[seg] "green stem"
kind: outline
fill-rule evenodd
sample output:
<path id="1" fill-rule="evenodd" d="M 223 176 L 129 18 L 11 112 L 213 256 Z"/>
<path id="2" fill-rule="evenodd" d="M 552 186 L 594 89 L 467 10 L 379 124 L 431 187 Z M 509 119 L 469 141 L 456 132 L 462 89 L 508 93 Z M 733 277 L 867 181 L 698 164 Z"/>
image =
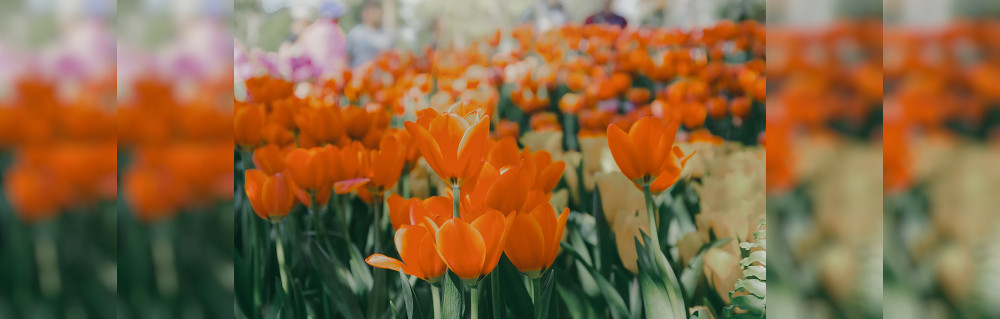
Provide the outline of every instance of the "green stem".
<path id="1" fill-rule="evenodd" d="M 650 234 L 649 234 L 651 242 L 646 245 L 650 252 L 650 256 L 657 260 L 659 260 L 652 256 L 657 256 L 656 252 L 659 252 L 660 247 L 656 221 L 658 221 L 656 217 L 657 213 L 648 183 L 642 187 L 646 203 L 647 211 L 647 215 L 649 222 L 649 228 Z"/>
<path id="2" fill-rule="evenodd" d="M 541 277 L 532 279 L 531 280 L 533 291 L 533 300 L 535 312 L 535 318 L 544 318 L 540 312 L 540 302 L 542 292 L 541 291 Z"/>
<path id="3" fill-rule="evenodd" d="M 471 286 L 471 295 L 470 293 L 471 310 L 470 308 L 471 319 L 478 319 L 479 306 L 478 308 L 479 301 L 478 288 L 477 286 Z"/>
<path id="4" fill-rule="evenodd" d="M 285 256 L 283 246 L 282 236 L 280 230 L 280 223 L 273 223 L 273 229 L 275 233 L 276 241 L 276 250 L 282 287 L 286 295 L 289 295 L 289 291 L 287 269 L 285 260 Z"/>
<path id="5" fill-rule="evenodd" d="M 453 207 L 453 218 L 460 218 L 460 184 L 456 182 L 452 183 Z"/>
<path id="6" fill-rule="evenodd" d="M 382 288 L 386 285 L 385 269 L 373 268 L 374 284 L 369 306 L 369 314 L 370 318 L 377 318 L 380 316 L 379 309 L 384 309 L 385 299 L 385 292 Z M 375 193 L 372 204 L 374 215 L 373 231 L 374 243 L 373 253 L 377 253 L 381 251 L 381 241 L 380 237 L 382 208 L 384 204 L 384 197 L 380 191 Z"/>
<path id="7" fill-rule="evenodd" d="M 374 249 L 374 253 L 380 252 L 381 248 L 380 229 L 381 231 L 381 219 L 383 203 L 383 196 L 380 194 L 376 194 L 373 199 L 373 203 L 374 221 L 373 225 L 374 243 L 375 241 Z"/>
<path id="8" fill-rule="evenodd" d="M 437 284 L 431 284 L 431 288 L 433 304 L 433 319 L 441 319 L 441 304 L 440 289 Z"/>

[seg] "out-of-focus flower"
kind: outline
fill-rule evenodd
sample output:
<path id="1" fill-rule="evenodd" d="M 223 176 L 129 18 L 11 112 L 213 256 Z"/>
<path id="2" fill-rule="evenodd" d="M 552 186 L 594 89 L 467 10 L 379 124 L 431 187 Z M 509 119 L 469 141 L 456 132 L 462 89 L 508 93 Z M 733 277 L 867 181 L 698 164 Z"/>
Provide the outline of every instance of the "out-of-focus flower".
<path id="1" fill-rule="evenodd" d="M 559 108 L 563 113 L 570 114 L 576 114 L 583 108 L 584 104 L 584 98 L 577 94 L 573 93 L 567 93 L 560 98 L 559 104 Z"/>
<path id="2" fill-rule="evenodd" d="M 534 132 L 547 131 L 557 131 L 561 130 L 561 126 L 555 113 L 547 112 L 543 112 L 541 113 L 537 113 L 531 116 L 530 121 L 530 126 Z"/>
<path id="3" fill-rule="evenodd" d="M 405 150 L 393 135 L 386 135 L 381 141 L 379 150 L 361 150 L 359 154 L 359 178 L 336 182 L 335 189 L 338 194 L 343 194 L 356 190 L 360 187 L 365 186 L 369 187 L 368 191 L 374 194 L 379 194 L 394 187 L 402 173 L 406 158 Z"/>
<path id="4" fill-rule="evenodd" d="M 629 187 L 630 180 L 619 172 L 599 173 L 596 179 L 597 188 L 601 191 L 601 199 L 602 211 L 611 229 L 614 233 L 619 255 L 625 268 L 634 273 L 638 272 L 634 238 L 638 237 L 640 230 L 648 234 L 648 218 L 643 193 L 634 187 Z"/>
<path id="5" fill-rule="evenodd" d="M 247 104 L 236 102 L 236 111 L 234 121 L 234 138 L 237 145 L 245 149 L 252 149 L 260 145 L 263 140 L 263 130 L 265 115 L 265 111 L 263 106 L 254 104 Z"/>
<path id="6" fill-rule="evenodd" d="M 569 213 L 569 208 L 564 209 L 557 217 L 552 205 L 544 204 L 538 206 L 530 212 L 517 214 L 513 221 L 509 232 L 511 236 L 506 242 L 504 250 L 513 265 L 520 271 L 527 274 L 531 278 L 538 278 L 554 261 L 558 253 L 563 232 Z"/>
<path id="7" fill-rule="evenodd" d="M 315 192 L 322 188 L 327 187 L 331 184 L 329 180 L 328 166 L 329 162 L 327 153 L 325 148 L 316 147 L 307 149 L 301 148 L 294 149 L 286 155 L 285 160 L 290 177 L 298 187 L 310 192 Z"/>
<path id="8" fill-rule="evenodd" d="M 272 175 L 286 170 L 285 158 L 287 155 L 288 151 L 282 149 L 275 144 L 268 144 L 264 146 L 256 148 L 253 152 L 253 157 L 252 159 L 254 166 L 262 170 L 267 174 Z"/>
<path id="9" fill-rule="evenodd" d="M 395 232 L 395 244 L 401 260 L 393 258 L 380 254 L 373 254 L 365 260 L 371 266 L 403 272 L 427 281 L 432 284 L 438 282 L 447 268 L 435 249 L 435 234 L 423 226 L 419 225 L 403 225 Z"/>
<path id="10" fill-rule="evenodd" d="M 741 273 L 739 265 L 739 256 L 734 254 L 730 251 L 719 248 L 711 248 L 706 250 L 703 256 L 704 260 L 703 268 L 708 284 L 727 305 L 731 302 L 729 292 L 733 290 L 737 280 L 741 277 Z"/>
<path id="11" fill-rule="evenodd" d="M 281 221 L 291 210 L 295 202 L 296 185 L 283 173 L 279 173 L 274 175 L 268 175 L 262 171 L 257 169 L 246 170 L 246 180 L 245 187 L 246 193 L 255 212 L 260 218 L 276 223 Z"/>
<path id="12" fill-rule="evenodd" d="M 298 138 L 301 146 L 305 147 L 316 146 L 322 146 L 325 144 L 340 144 L 344 135 L 344 127 L 339 110 L 336 106 L 327 106 L 313 106 L 301 107 L 294 116 L 295 122 L 300 131 Z"/>

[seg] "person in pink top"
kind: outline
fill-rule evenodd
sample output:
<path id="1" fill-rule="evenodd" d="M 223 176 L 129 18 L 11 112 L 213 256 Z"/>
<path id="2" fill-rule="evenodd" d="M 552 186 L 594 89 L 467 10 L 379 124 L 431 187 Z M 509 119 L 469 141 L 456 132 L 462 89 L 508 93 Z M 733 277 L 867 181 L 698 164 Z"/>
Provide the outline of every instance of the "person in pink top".
<path id="1" fill-rule="evenodd" d="M 346 37 L 338 24 L 339 19 L 343 12 L 343 7 L 331 0 L 324 0 L 320 7 L 319 18 L 303 30 L 296 43 L 301 49 L 301 56 L 309 59 L 317 74 L 318 79 L 322 81 L 329 78 L 342 71 L 347 66 L 346 55 Z"/>

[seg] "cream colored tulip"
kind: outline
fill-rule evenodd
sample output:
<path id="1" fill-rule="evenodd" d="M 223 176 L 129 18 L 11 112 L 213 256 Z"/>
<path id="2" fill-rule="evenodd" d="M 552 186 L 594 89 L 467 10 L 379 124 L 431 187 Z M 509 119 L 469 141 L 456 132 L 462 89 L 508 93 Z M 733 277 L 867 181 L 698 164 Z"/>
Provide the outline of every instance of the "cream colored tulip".
<path id="1" fill-rule="evenodd" d="M 678 240 L 677 245 L 679 255 L 684 266 L 687 266 L 691 259 L 705 243 L 698 232 L 689 232 L 683 236 Z"/>
<path id="2" fill-rule="evenodd" d="M 741 270 L 739 266 L 740 257 L 725 249 L 719 248 L 710 248 L 703 254 L 704 262 L 703 269 L 708 284 L 719 296 L 726 304 L 730 304 L 729 292 L 734 290 L 736 282 L 741 276 Z"/>
<path id="3" fill-rule="evenodd" d="M 562 147 L 563 132 L 559 131 L 530 131 L 521 136 L 520 141 L 524 146 L 532 151 L 545 150 L 555 159 L 561 159 L 563 154 L 563 145 Z"/>
<path id="4" fill-rule="evenodd" d="M 635 242 L 636 237 L 645 245 L 640 232 L 649 234 L 648 216 L 643 212 L 635 211 L 630 212 L 622 210 L 615 213 L 615 221 L 612 227 L 619 256 L 622 263 L 625 268 L 634 274 L 638 274 L 637 261 L 637 254 Z"/>
<path id="5" fill-rule="evenodd" d="M 597 174 L 603 172 L 620 171 L 610 152 L 606 136 L 592 136 L 579 139 L 582 158 L 582 171 L 584 188 L 589 192 L 592 192 L 595 184 Z"/>
<path id="6" fill-rule="evenodd" d="M 613 226 L 616 219 L 616 215 L 620 212 L 634 212 L 639 211 L 644 217 L 646 212 L 645 199 L 643 193 L 634 187 L 631 181 L 620 172 L 609 172 L 607 173 L 600 173 L 596 178 L 596 183 L 601 193 L 601 198 L 602 210 L 608 223 Z"/>

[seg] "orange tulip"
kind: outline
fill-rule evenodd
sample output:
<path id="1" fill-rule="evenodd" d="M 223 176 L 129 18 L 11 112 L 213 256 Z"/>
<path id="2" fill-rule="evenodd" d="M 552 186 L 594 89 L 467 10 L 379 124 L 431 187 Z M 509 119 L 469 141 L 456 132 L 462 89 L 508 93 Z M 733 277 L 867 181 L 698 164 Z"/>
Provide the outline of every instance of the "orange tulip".
<path id="1" fill-rule="evenodd" d="M 440 225 L 451 216 L 452 203 L 452 199 L 444 196 L 434 196 L 423 200 L 415 198 L 405 199 L 401 196 L 397 194 L 393 194 L 388 197 L 387 201 L 390 219 L 393 228 L 397 230 L 406 225 L 417 225 L 425 222 L 425 217 L 429 218 L 438 225 Z M 446 215 L 439 215 L 440 212 L 449 213 Z"/>
<path id="2" fill-rule="evenodd" d="M 295 116 L 295 121 L 300 130 L 300 139 L 304 138 L 312 141 L 314 146 L 321 146 L 325 144 L 338 144 L 344 134 L 344 128 L 339 109 L 334 106 L 323 106 L 319 107 L 302 107 Z"/>
<path id="3" fill-rule="evenodd" d="M 559 251 L 560 243 L 570 210 L 566 207 L 561 214 L 557 216 L 551 204 L 546 203 L 535 208 L 529 213 L 520 213 L 515 216 L 509 232 L 512 236 L 506 241 L 504 250 L 513 265 L 520 271 L 527 274 L 531 278 L 539 278 L 554 261 Z"/>
<path id="4" fill-rule="evenodd" d="M 253 104 L 236 103 L 236 113 L 234 119 L 234 135 L 235 143 L 242 148 L 247 149 L 251 149 L 256 147 L 262 143 L 263 139 L 263 130 L 265 114 L 264 106 Z"/>
<path id="5" fill-rule="evenodd" d="M 572 93 L 567 93 L 560 98 L 559 104 L 559 108 L 563 113 L 570 114 L 576 114 L 583 108 L 584 104 L 584 98 L 578 94 Z"/>
<path id="6" fill-rule="evenodd" d="M 513 221 L 513 216 L 506 217 L 496 210 L 487 209 L 470 223 L 461 218 L 453 218 L 446 221 L 439 227 L 435 227 L 435 248 L 441 258 L 450 270 L 469 284 L 473 285 L 493 270 L 503 252 L 509 229 Z"/>
<path id="7" fill-rule="evenodd" d="M 405 163 L 405 157 L 404 150 L 394 135 L 387 135 L 382 139 L 379 150 L 361 150 L 359 154 L 359 178 L 352 179 L 338 182 L 335 185 L 336 193 L 343 194 L 356 190 L 362 186 L 369 186 L 368 191 L 376 194 L 380 194 L 386 190 L 393 188 L 400 177 Z"/>
<path id="8" fill-rule="evenodd" d="M 561 126 L 555 113 L 549 112 L 543 112 L 534 114 L 530 118 L 530 125 L 533 131 L 561 131 Z"/>
<path id="9" fill-rule="evenodd" d="M 330 181 L 334 183 L 359 177 L 360 161 L 359 154 L 365 150 L 363 146 L 358 142 L 352 142 L 351 144 L 340 147 L 329 145 L 325 146 L 328 159 L 329 175 Z"/>
<path id="10" fill-rule="evenodd" d="M 624 175 L 628 177 L 639 189 L 649 185 L 651 191 L 655 193 L 661 192 L 674 183 L 679 175 L 684 164 L 682 160 L 679 166 L 676 160 L 684 155 L 680 148 L 673 144 L 679 127 L 679 121 L 671 120 L 669 124 L 665 124 L 662 119 L 654 117 L 642 117 L 632 125 L 627 134 L 619 127 L 615 125 L 609 125 L 607 132 L 610 150 L 616 162 Z"/>
<path id="11" fill-rule="evenodd" d="M 313 192 L 330 185 L 328 169 L 328 158 L 324 148 L 308 148 L 307 149 L 299 148 L 293 150 L 286 155 L 285 160 L 290 177 L 294 181 L 296 185 L 308 191 Z"/>
<path id="12" fill-rule="evenodd" d="M 518 166 L 505 166 L 498 170 L 489 163 L 485 163 L 475 186 L 469 194 L 463 196 L 464 212 L 474 212 L 484 207 L 496 210 L 508 216 L 521 211 L 526 204 L 530 183 L 530 175 Z M 466 218 L 472 217 L 462 214 Z"/>
<path id="13" fill-rule="evenodd" d="M 268 145 L 254 149 L 252 160 L 255 167 L 260 169 L 270 175 L 282 172 L 286 170 L 285 159 L 287 152 L 274 144 L 266 144 Z"/>
<path id="14" fill-rule="evenodd" d="M 404 130 L 394 130 L 393 133 L 398 141 L 403 150 L 405 162 L 405 170 L 408 171 L 413 170 L 416 166 L 416 164 L 421 155 L 419 150 L 413 143 L 412 137 L 408 131 Z"/>
<path id="15" fill-rule="evenodd" d="M 433 170 L 447 183 L 452 186 L 461 185 L 475 178 L 481 169 L 486 152 L 485 145 L 489 136 L 489 116 L 484 114 L 481 109 L 462 114 L 452 112 L 438 113 L 431 109 L 423 111 L 417 123 L 408 121 L 404 124 L 407 130 L 413 137 L 415 143 Z M 457 108 L 455 104 L 452 109 Z"/>
<path id="16" fill-rule="evenodd" d="M 281 221 L 291 210 L 295 201 L 295 192 L 297 188 L 291 179 L 287 178 L 284 173 L 280 173 L 273 175 L 268 175 L 262 171 L 257 169 L 246 170 L 245 185 L 246 193 L 255 212 L 260 218 L 276 223 Z"/>
<path id="17" fill-rule="evenodd" d="M 365 260 L 370 266 L 398 271 L 420 278 L 433 284 L 440 280 L 446 269 L 445 264 L 435 249 L 435 234 L 423 226 L 415 225 L 404 225 L 395 232 L 395 243 L 399 254 L 402 260 L 398 260 L 381 254 L 373 254 Z"/>

